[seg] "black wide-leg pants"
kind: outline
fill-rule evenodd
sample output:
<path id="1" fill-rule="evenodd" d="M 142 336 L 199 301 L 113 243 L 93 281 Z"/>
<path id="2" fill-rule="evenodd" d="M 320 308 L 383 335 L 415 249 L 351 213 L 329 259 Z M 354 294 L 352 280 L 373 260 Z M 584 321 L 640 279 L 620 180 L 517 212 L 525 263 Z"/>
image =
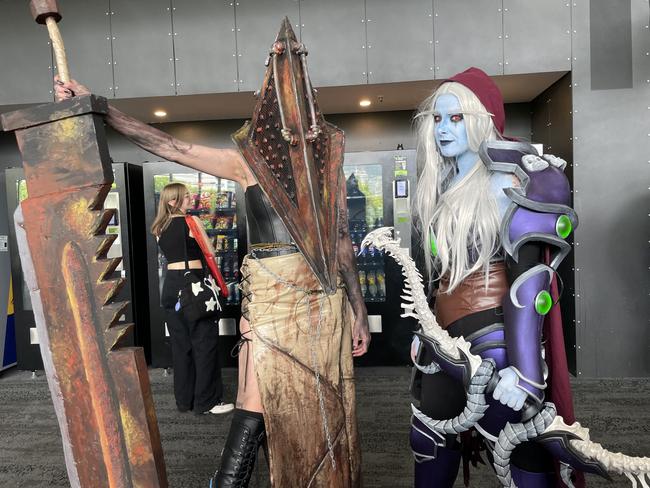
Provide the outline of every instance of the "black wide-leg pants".
<path id="1" fill-rule="evenodd" d="M 182 270 L 168 270 L 164 280 L 161 302 L 165 310 L 172 351 L 174 390 L 177 407 L 181 412 L 192 409 L 197 413 L 206 412 L 222 400 L 223 388 L 217 348 L 219 339 L 218 319 L 207 319 L 191 322 L 186 321 L 182 315 L 174 310 L 178 292 L 184 283 Z"/>

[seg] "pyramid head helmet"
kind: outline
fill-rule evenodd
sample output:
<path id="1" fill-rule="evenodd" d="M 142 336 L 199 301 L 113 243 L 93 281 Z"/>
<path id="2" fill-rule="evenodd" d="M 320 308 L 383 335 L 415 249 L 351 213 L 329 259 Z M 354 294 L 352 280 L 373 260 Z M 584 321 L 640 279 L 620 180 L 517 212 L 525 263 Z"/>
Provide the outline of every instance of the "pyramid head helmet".
<path id="1" fill-rule="evenodd" d="M 266 73 L 252 119 L 232 136 L 261 187 L 325 291 L 331 293 L 335 292 L 337 271 L 336 257 L 337 225 L 340 185 L 344 183 L 342 172 L 344 136 L 341 130 L 325 121 L 318 107 L 308 73 L 306 61 L 307 52 L 304 45 L 298 41 L 286 17 L 278 35 L 270 50 Z"/>

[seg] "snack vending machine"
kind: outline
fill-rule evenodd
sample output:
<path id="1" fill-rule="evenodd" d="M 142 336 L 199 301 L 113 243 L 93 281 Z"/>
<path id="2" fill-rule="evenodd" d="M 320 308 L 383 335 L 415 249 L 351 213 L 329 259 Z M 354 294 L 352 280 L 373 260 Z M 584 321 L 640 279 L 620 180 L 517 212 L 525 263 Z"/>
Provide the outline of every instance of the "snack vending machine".
<path id="1" fill-rule="evenodd" d="M 165 162 L 145 163 L 143 172 L 147 229 L 151 226 L 156 214 L 161 191 L 167 183 L 180 182 L 187 186 L 191 194 L 193 204 L 189 213 L 198 217 L 202 222 L 207 234 L 211 238 L 220 270 L 228 286 L 229 293 L 219 324 L 220 339 L 219 346 L 220 360 L 224 366 L 235 366 L 237 359 L 230 354 L 237 340 L 240 313 L 239 268 L 246 251 L 245 213 L 243 191 L 235 182 L 192 170 L 175 163 Z M 167 264 L 157 245 L 155 238 L 148 231 L 147 236 L 148 272 L 151 285 L 149 290 L 151 330 L 152 367 L 171 367 L 171 350 L 168 339 L 169 335 L 164 312 L 160 306 L 160 300 Z"/>

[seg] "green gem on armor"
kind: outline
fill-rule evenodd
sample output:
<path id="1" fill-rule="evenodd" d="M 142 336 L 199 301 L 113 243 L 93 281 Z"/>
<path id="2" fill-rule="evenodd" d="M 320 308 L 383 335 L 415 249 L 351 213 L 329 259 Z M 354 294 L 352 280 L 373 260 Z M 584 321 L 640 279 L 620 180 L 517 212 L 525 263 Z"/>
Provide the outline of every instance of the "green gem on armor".
<path id="1" fill-rule="evenodd" d="M 437 256 L 438 252 L 436 244 L 435 239 L 432 234 L 431 236 L 430 234 L 430 244 L 431 252 L 434 257 Z"/>
<path id="2" fill-rule="evenodd" d="M 535 298 L 535 308 L 538 314 L 542 315 L 546 315 L 550 310 L 553 304 L 551 296 L 548 291 L 542 290 L 544 291 L 539 292 Z"/>
<path id="3" fill-rule="evenodd" d="M 567 215 L 561 215 L 556 222 L 556 231 L 557 235 L 564 239 L 566 239 L 571 233 L 573 229 L 571 221 Z"/>

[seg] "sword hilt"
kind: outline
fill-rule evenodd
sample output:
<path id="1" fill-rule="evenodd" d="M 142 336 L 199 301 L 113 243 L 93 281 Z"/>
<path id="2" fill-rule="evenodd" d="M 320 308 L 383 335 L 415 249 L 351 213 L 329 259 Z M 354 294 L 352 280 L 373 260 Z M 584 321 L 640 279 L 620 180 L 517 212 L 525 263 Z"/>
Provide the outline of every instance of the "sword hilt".
<path id="1" fill-rule="evenodd" d="M 52 43 L 56 64 L 61 81 L 68 82 L 70 78 L 65 51 L 64 44 L 57 23 L 62 19 L 56 0 L 30 0 L 30 9 L 36 22 L 47 26 L 50 39 Z"/>

